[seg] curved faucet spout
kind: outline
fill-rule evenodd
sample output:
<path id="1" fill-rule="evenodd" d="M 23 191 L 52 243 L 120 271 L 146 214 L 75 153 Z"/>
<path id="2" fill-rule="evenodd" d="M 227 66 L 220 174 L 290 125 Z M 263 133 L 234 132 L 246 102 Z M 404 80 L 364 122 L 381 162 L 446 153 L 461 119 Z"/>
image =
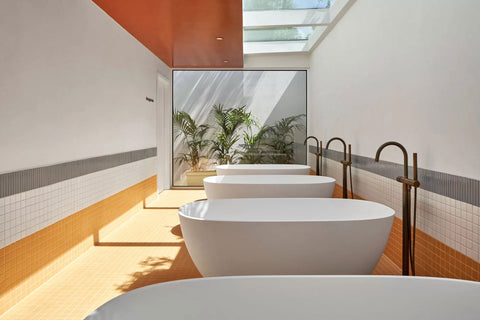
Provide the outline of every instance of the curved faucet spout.
<path id="1" fill-rule="evenodd" d="M 333 137 L 335 138 L 332 138 L 327 142 L 326 149 L 328 149 L 330 143 L 335 140 L 338 140 L 342 142 L 344 149 L 344 161 L 346 161 L 346 148 L 347 148 L 346 144 L 344 140 L 338 137 Z"/>
<path id="2" fill-rule="evenodd" d="M 404 146 L 397 142 L 393 141 L 389 141 L 381 145 L 378 149 L 376 153 L 375 160 L 377 163 L 379 160 L 380 154 L 384 148 L 390 145 L 392 145 L 396 146 L 402 150 L 404 157 L 404 177 L 407 178 L 408 178 L 408 154 Z"/>
<path id="3" fill-rule="evenodd" d="M 319 143 L 318 139 L 314 136 L 308 136 L 304 141 L 304 145 L 307 145 L 307 141 L 310 139 L 314 139 L 316 141 L 317 155 L 319 152 Z"/>
<path id="4" fill-rule="evenodd" d="M 304 145 L 307 145 L 307 141 L 310 139 L 314 139 L 316 142 L 316 152 L 315 157 L 316 155 L 316 175 L 322 175 L 322 166 L 320 162 L 319 164 L 319 160 L 321 163 L 322 151 L 322 143 L 320 140 L 320 145 L 319 147 L 319 142 L 317 138 L 313 136 L 308 136 L 304 141 Z"/>

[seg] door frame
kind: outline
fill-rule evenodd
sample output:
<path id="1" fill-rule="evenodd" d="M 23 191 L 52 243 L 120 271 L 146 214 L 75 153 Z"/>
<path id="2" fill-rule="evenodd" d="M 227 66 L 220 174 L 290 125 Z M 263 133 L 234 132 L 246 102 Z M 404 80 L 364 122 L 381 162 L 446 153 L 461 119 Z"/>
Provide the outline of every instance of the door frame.
<path id="1" fill-rule="evenodd" d="M 171 159 L 171 139 L 172 139 L 170 130 L 171 124 L 171 81 L 161 73 L 157 71 L 156 96 L 156 120 L 157 154 L 157 193 L 170 189 L 171 185 L 171 174 L 170 174 L 172 166 Z"/>

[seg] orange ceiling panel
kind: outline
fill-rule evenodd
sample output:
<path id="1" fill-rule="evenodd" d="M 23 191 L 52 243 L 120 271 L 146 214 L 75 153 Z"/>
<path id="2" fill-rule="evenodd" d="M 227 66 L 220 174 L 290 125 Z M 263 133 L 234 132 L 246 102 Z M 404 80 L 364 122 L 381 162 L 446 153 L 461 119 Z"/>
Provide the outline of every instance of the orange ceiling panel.
<path id="1" fill-rule="evenodd" d="M 170 67 L 175 68 L 222 68 L 243 67 L 242 8 L 242 0 L 92 0 L 131 34 Z M 216 40 L 217 37 L 223 37 L 222 41 Z"/>
<path id="2" fill-rule="evenodd" d="M 243 67 L 242 0 L 175 0 L 173 26 L 173 45 L 174 67 L 194 67 L 198 66 L 219 67 Z M 216 37 L 221 37 L 225 40 L 220 41 L 216 40 Z"/>
<path id="3" fill-rule="evenodd" d="M 125 29 L 163 61 L 168 65 L 172 66 L 172 20 L 171 0 L 92 0 Z"/>

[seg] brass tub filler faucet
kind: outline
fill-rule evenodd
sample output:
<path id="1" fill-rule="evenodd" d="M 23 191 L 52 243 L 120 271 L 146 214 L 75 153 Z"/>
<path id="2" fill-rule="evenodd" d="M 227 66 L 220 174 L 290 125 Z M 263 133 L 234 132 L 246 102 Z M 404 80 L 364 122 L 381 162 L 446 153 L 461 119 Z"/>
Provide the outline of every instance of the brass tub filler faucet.
<path id="1" fill-rule="evenodd" d="M 402 275 L 409 275 L 409 265 L 410 265 L 413 277 L 415 274 L 415 247 L 416 213 L 417 193 L 417 189 L 420 185 L 418 180 L 417 153 L 413 153 L 413 179 L 408 179 L 408 154 L 405 148 L 399 143 L 392 140 L 381 145 L 376 152 L 375 161 L 378 162 L 382 150 L 387 146 L 392 145 L 396 146 L 402 150 L 404 158 L 404 177 L 400 176 L 396 178 L 397 181 L 403 184 L 403 204 L 402 217 L 403 221 L 402 234 Z M 413 224 L 413 238 L 412 240 L 411 227 L 411 188 L 414 187 L 414 201 Z"/>
<path id="2" fill-rule="evenodd" d="M 344 149 L 344 153 L 343 160 L 341 161 L 343 169 L 343 198 L 347 199 L 348 197 L 347 186 L 348 186 L 347 177 L 347 170 L 349 166 L 350 168 L 350 180 L 351 198 L 353 199 L 354 197 L 352 177 L 351 164 L 352 164 L 351 157 L 351 144 L 348 145 L 349 155 L 349 157 L 348 162 L 346 157 L 347 155 L 347 150 L 346 152 L 347 147 L 345 141 L 342 139 L 338 137 L 333 137 L 335 138 L 332 138 L 327 142 L 326 149 L 328 149 L 331 142 L 335 140 L 342 142 Z"/>
<path id="3" fill-rule="evenodd" d="M 314 139 L 316 142 L 316 154 L 315 152 L 316 160 L 316 175 L 319 176 L 319 175 L 322 176 L 322 141 L 320 141 L 320 147 L 319 145 L 319 141 L 316 137 L 312 136 L 308 136 L 304 141 L 304 145 L 306 146 L 309 139 Z"/>

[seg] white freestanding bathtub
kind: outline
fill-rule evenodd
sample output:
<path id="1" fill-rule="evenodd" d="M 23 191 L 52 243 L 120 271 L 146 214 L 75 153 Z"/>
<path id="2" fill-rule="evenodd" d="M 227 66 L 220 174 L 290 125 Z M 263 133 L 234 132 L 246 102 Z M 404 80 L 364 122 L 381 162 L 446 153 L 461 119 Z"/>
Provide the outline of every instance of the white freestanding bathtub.
<path id="1" fill-rule="evenodd" d="M 106 303 L 91 314 L 86 320 L 130 320 L 134 319 L 151 320 L 163 319 L 174 320 L 194 319 L 199 320 L 243 320 L 248 319 L 281 320 L 304 319 L 355 320 L 424 320 L 428 319 L 443 320 L 461 319 L 466 320 L 480 319 L 480 283 L 476 282 L 448 279 L 415 277 L 369 276 L 245 276 L 243 277 L 229 277 L 194 279 L 168 282 L 144 287 L 123 294 Z"/>
<path id="2" fill-rule="evenodd" d="M 293 164 L 228 164 L 226 165 L 217 165 L 216 167 L 217 175 L 308 175 L 311 169 L 310 166 L 305 165 Z"/>
<path id="3" fill-rule="evenodd" d="M 208 199 L 245 198 L 293 198 L 302 197 L 300 198 L 332 197 L 336 180 L 333 178 L 324 176 L 302 175 L 233 175 L 229 176 L 215 176 L 204 178 L 204 187 Z"/>
<path id="4" fill-rule="evenodd" d="M 197 268 L 203 276 L 258 275 L 371 274 L 380 259 L 389 237 L 394 217 L 394 210 L 384 205 L 368 201 L 345 199 L 331 199 L 293 198 L 291 199 L 228 199 L 201 201 L 187 204 L 179 209 L 181 227 L 187 248 Z"/>

